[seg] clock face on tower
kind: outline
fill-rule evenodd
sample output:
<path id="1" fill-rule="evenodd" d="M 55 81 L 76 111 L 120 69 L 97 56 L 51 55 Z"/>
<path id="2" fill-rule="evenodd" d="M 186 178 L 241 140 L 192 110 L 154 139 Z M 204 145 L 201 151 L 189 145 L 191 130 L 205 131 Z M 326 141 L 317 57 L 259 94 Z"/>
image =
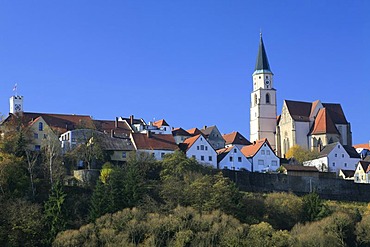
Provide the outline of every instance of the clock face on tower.
<path id="1" fill-rule="evenodd" d="M 21 111 L 21 105 L 19 104 L 15 104 L 15 105 L 14 109 L 15 107 L 15 111 L 18 111 L 16 112 Z"/>

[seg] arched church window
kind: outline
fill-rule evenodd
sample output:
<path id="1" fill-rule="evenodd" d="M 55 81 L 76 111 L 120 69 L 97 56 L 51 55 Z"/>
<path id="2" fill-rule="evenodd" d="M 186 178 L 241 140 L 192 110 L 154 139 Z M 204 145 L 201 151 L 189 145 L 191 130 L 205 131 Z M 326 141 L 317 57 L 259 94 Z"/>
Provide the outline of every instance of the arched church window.
<path id="1" fill-rule="evenodd" d="M 267 92 L 266 97 L 266 104 L 270 104 L 270 96 Z"/>

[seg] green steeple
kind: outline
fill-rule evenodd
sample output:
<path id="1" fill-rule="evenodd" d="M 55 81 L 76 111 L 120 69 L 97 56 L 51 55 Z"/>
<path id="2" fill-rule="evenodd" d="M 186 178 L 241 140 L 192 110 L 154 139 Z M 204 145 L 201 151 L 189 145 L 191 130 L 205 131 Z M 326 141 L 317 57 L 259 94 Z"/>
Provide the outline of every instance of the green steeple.
<path id="1" fill-rule="evenodd" d="M 267 73 L 271 73 L 272 75 L 269 64 L 266 52 L 263 41 L 262 37 L 262 33 L 260 34 L 260 38 L 259 49 L 257 59 L 254 73 L 253 74 Z"/>

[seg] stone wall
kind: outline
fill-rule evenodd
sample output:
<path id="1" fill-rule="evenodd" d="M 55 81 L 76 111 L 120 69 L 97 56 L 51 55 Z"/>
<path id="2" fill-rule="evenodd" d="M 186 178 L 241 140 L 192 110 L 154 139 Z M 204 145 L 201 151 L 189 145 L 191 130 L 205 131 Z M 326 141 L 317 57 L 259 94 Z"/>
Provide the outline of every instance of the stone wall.
<path id="1" fill-rule="evenodd" d="M 351 181 L 333 178 L 317 177 L 309 177 L 291 176 L 283 174 L 277 174 L 255 173 L 238 171 L 222 170 L 223 174 L 235 182 L 241 191 L 252 192 L 291 192 L 298 195 L 303 195 L 315 190 L 320 196 L 321 198 L 326 199 L 346 201 L 355 201 L 370 202 L 370 184 L 358 184 Z"/>

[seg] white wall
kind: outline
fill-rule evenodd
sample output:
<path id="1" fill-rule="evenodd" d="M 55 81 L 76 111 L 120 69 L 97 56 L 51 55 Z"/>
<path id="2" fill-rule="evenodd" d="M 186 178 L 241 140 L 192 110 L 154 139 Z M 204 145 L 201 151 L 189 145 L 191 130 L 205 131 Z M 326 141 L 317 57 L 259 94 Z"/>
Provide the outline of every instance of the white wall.
<path id="1" fill-rule="evenodd" d="M 266 143 L 265 143 L 255 155 L 252 159 L 253 167 L 253 172 L 257 172 L 276 171 L 280 166 L 280 160 L 270 148 Z"/>
<path id="2" fill-rule="evenodd" d="M 249 171 L 251 171 L 251 166 L 252 166 L 250 162 L 242 153 L 238 147 L 234 146 L 230 151 L 219 163 L 219 168 L 221 169 L 225 169 L 236 170 L 245 169 Z"/>
<path id="3" fill-rule="evenodd" d="M 186 152 L 187 157 L 192 158 L 190 157 L 195 157 L 196 160 L 200 163 L 210 165 L 214 167 L 214 168 L 218 168 L 217 165 L 217 153 L 203 136 L 199 136 L 199 137 L 195 142 Z M 203 145 L 203 149 L 202 151 L 202 147 Z M 203 161 L 202 159 L 203 156 Z"/>

